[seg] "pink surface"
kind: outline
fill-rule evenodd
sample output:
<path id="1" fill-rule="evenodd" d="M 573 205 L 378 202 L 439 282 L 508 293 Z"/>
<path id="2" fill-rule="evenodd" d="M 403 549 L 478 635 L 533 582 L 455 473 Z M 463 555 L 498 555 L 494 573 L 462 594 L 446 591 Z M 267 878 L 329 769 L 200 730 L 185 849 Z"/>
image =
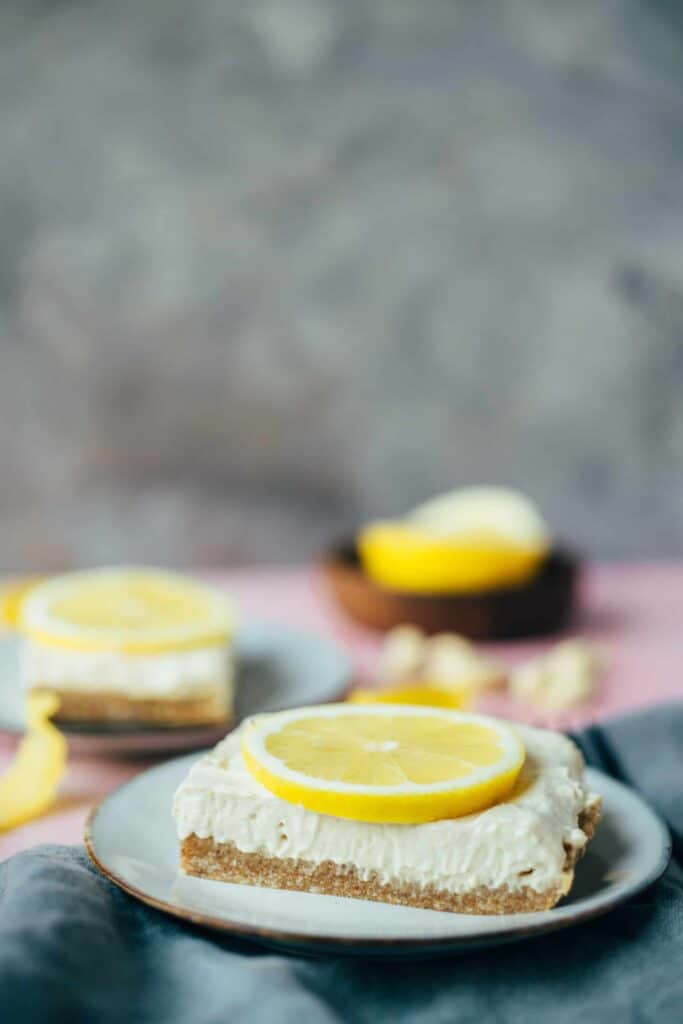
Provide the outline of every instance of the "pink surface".
<path id="1" fill-rule="evenodd" d="M 520 721 L 571 729 L 607 716 L 667 700 L 683 698 L 683 563 L 675 565 L 651 564 L 596 565 L 586 574 L 582 592 L 581 612 L 572 631 L 599 641 L 608 656 L 609 670 L 594 701 L 579 710 L 547 720 L 504 695 L 487 698 L 485 708 Z M 379 637 L 348 623 L 334 607 L 319 576 L 313 570 L 285 569 L 221 573 L 213 578 L 230 589 L 239 601 L 243 617 L 268 619 L 321 633 L 346 649 L 360 675 L 372 673 L 380 643 Z M 84 822 L 92 806 L 119 784 L 149 765 L 149 761 L 72 758 L 56 804 L 45 817 L 0 836 L 0 859 L 41 842 L 77 843 L 81 840 Z M 510 645 L 497 645 L 493 649 L 511 664 L 546 646 L 548 641 Z M 9 762 L 16 740 L 0 735 L 0 770 Z"/>

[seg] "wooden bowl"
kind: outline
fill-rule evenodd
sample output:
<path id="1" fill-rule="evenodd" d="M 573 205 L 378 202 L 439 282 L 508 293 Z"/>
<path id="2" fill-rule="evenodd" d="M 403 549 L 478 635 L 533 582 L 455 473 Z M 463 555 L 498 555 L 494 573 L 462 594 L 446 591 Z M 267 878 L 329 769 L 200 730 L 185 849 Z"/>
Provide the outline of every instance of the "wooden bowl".
<path id="1" fill-rule="evenodd" d="M 579 565 L 575 555 L 564 548 L 553 549 L 535 577 L 521 585 L 471 592 L 424 595 L 385 589 L 368 578 L 363 571 L 355 543 L 346 541 L 330 549 L 322 560 L 323 571 L 333 595 L 339 605 L 352 620 L 370 628 L 385 631 L 398 625 L 413 624 L 427 633 L 455 632 L 475 640 L 502 640 L 543 635 L 557 632 L 567 624 L 574 605 Z"/>

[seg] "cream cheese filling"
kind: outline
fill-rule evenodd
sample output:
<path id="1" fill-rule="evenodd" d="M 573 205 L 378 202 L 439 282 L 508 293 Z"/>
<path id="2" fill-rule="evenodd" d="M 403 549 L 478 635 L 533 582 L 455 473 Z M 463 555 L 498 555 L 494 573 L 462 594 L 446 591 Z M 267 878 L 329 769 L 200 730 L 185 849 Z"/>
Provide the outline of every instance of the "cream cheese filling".
<path id="1" fill-rule="evenodd" d="M 248 775 L 240 750 L 240 730 L 236 730 L 195 764 L 175 794 L 173 811 L 180 840 L 192 835 L 234 844 L 239 850 L 274 857 L 354 866 L 360 877 L 386 883 L 410 883 L 456 893 L 467 892 L 479 887 L 518 889 L 528 887 L 540 893 L 564 884 L 566 848 L 581 849 L 587 840 L 577 821 L 581 812 L 599 802 L 598 795 L 590 793 L 583 782 L 583 760 L 575 744 L 559 734 L 521 726 L 517 729 L 527 751 L 525 766 L 510 798 L 488 810 L 464 817 L 416 825 L 386 825 L 357 822 L 318 814 L 277 798 Z"/>
<path id="2" fill-rule="evenodd" d="M 224 691 L 231 702 L 233 691 L 233 670 L 231 649 L 225 645 L 215 645 L 186 650 L 146 654 L 129 654 L 117 651 L 81 651 L 49 646 L 27 639 L 22 650 L 22 677 L 26 689 L 45 685 L 65 692 L 93 694 L 106 693 L 141 699 L 190 699 L 213 695 L 218 690 Z"/>

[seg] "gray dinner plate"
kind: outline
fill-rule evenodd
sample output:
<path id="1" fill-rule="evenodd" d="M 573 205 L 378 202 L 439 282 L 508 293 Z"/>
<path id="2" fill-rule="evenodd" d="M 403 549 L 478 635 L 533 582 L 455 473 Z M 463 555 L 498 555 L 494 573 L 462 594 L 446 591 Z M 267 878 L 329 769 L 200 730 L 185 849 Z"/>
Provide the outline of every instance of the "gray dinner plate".
<path id="1" fill-rule="evenodd" d="M 586 770 L 589 789 L 602 794 L 604 816 L 584 858 L 577 865 L 575 883 L 569 897 L 551 911 L 495 916 L 459 915 L 317 894 L 275 890 L 190 878 L 178 872 L 178 842 L 171 813 L 172 795 L 194 760 L 194 756 L 179 758 L 143 773 L 111 794 L 93 811 L 86 829 L 86 847 L 96 866 L 112 881 L 134 897 L 176 917 L 258 943 L 300 953 L 424 957 L 514 941 L 578 924 L 610 911 L 654 882 L 665 871 L 671 852 L 669 834 L 664 824 L 638 794 L 597 770 Z"/>

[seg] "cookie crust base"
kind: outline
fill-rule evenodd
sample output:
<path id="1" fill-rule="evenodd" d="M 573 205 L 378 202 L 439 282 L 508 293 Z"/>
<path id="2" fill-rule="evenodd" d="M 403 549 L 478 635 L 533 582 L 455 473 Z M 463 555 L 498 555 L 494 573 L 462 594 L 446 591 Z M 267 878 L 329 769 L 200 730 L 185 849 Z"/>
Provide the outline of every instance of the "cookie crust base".
<path id="1" fill-rule="evenodd" d="M 55 722 L 105 722 L 153 724 L 171 727 L 208 724 L 230 723 L 231 717 L 224 694 L 218 690 L 214 693 L 195 698 L 171 699 L 147 698 L 139 699 L 113 693 L 86 693 L 71 691 L 61 691 L 55 687 L 33 687 L 32 692 L 50 692 L 56 694 L 60 702 L 59 708 L 54 717 Z"/>

